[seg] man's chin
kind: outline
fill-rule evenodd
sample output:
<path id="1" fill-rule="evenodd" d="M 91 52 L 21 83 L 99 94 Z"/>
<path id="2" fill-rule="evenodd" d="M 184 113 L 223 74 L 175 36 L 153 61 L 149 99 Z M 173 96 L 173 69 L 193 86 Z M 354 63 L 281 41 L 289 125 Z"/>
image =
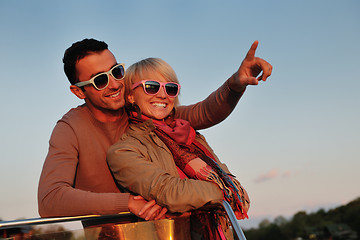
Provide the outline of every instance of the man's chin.
<path id="1" fill-rule="evenodd" d="M 125 106 L 125 101 L 124 100 L 110 104 L 109 109 L 110 110 L 117 111 L 123 109 Z"/>

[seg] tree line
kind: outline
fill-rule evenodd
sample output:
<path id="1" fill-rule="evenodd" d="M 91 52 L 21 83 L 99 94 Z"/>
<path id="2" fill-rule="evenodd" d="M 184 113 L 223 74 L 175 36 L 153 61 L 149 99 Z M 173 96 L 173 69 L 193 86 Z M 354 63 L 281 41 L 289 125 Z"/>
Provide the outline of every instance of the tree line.
<path id="1" fill-rule="evenodd" d="M 260 223 L 258 228 L 252 228 L 244 231 L 245 235 L 248 240 L 282 240 L 305 239 L 319 240 L 330 239 L 360 239 L 360 197 L 359 197 L 345 205 L 326 211 L 322 208 L 316 212 L 307 214 L 305 211 L 296 212 L 289 220 L 281 216 L 275 218 L 273 222 L 268 220 L 264 220 Z"/>

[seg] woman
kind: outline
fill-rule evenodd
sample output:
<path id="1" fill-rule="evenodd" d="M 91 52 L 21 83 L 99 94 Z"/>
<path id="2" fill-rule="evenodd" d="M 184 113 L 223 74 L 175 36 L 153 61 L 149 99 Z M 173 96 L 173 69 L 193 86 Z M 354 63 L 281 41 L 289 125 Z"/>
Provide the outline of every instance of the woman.
<path id="1" fill-rule="evenodd" d="M 173 119 L 173 114 L 179 102 L 178 97 L 180 86 L 174 70 L 163 60 L 155 58 L 149 58 L 131 65 L 126 73 L 125 82 L 126 90 L 125 95 L 128 105 L 131 123 L 127 132 L 122 136 L 120 140 L 109 149 L 107 158 L 110 167 L 118 184 L 130 191 L 143 196 L 146 200 L 155 199 L 157 204 L 166 208 L 171 212 L 187 212 L 210 204 L 221 203 L 224 199 L 229 201 L 239 218 L 247 217 L 246 213 L 249 206 L 249 200 L 246 192 L 232 176 L 226 166 L 220 162 L 203 137 L 192 129 L 188 122 L 180 119 Z"/>

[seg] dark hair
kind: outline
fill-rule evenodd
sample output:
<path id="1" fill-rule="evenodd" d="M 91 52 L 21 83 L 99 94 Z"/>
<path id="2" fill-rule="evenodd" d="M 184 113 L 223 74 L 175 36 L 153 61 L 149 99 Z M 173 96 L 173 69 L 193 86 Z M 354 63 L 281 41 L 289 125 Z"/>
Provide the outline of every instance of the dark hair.
<path id="1" fill-rule="evenodd" d="M 63 59 L 64 67 L 64 71 L 69 81 L 72 85 L 78 82 L 79 81 L 77 76 L 76 67 L 76 63 L 83 58 L 91 54 L 92 53 L 98 53 L 108 49 L 108 45 L 105 42 L 96 40 L 97 39 L 83 39 L 83 40 L 73 43 L 71 47 L 70 47 L 65 51 Z"/>

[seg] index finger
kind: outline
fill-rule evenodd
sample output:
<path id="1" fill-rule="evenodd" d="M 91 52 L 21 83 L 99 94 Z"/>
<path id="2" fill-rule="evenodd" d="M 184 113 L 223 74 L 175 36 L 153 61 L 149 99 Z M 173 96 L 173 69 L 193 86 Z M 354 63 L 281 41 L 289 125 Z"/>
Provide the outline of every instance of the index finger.
<path id="1" fill-rule="evenodd" d="M 160 206 L 156 204 L 157 205 L 155 205 L 150 209 L 149 210 L 146 214 L 145 220 L 151 220 L 158 215 L 155 213 L 161 209 L 161 207 Z M 154 214 L 155 216 L 153 216 Z"/>
<path id="2" fill-rule="evenodd" d="M 164 216 L 167 211 L 167 208 L 163 207 L 165 208 L 162 208 L 162 209 L 158 215 L 155 219 L 156 220 L 160 219 Z"/>
<path id="3" fill-rule="evenodd" d="M 244 58 L 250 60 L 251 60 L 255 57 L 255 53 L 258 45 L 258 40 L 255 40 L 251 47 L 247 53 L 246 57 Z"/>
<path id="4" fill-rule="evenodd" d="M 145 212 L 147 211 L 151 208 L 156 204 L 155 200 L 150 200 L 152 201 L 147 202 L 141 209 L 138 214 L 141 215 Z"/>

